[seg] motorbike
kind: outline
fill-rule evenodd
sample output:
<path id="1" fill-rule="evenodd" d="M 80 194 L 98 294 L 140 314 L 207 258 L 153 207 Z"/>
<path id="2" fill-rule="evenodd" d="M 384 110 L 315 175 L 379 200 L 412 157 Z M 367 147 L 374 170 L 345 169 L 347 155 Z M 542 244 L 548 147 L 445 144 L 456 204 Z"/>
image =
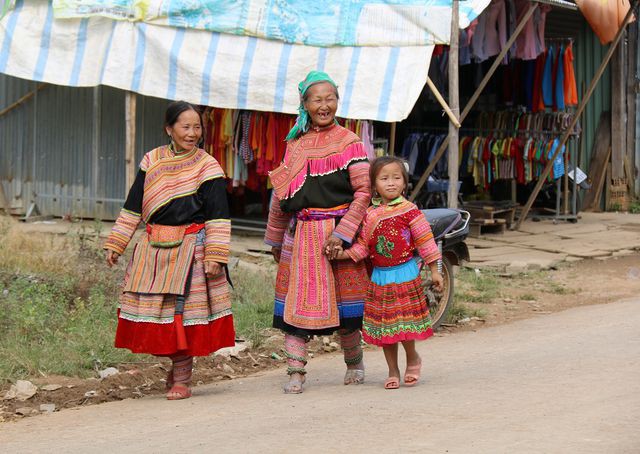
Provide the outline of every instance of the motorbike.
<path id="1" fill-rule="evenodd" d="M 452 305 L 454 296 L 454 266 L 459 266 L 464 261 L 469 261 L 469 251 L 465 241 L 469 233 L 469 226 L 470 214 L 463 210 L 439 208 L 421 210 L 430 224 L 437 245 L 442 255 L 442 259 L 438 261 L 438 270 L 442 274 L 444 283 L 443 290 L 439 292 L 432 288 L 432 282 L 429 273 L 429 267 L 420 261 L 420 271 L 434 330 L 438 328 L 445 318 Z"/>

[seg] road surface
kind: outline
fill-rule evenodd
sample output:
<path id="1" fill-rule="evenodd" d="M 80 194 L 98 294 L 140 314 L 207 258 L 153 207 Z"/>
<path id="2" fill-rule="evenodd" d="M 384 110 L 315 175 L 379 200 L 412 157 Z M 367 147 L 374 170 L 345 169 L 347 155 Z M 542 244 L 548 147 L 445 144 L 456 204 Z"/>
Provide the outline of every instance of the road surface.
<path id="1" fill-rule="evenodd" d="M 336 452 L 343 453 L 409 452 L 448 453 L 640 453 L 640 300 L 576 308 L 511 324 L 435 338 L 420 344 L 424 367 L 424 379 L 418 387 L 390 391 L 381 389 L 386 373 L 382 352 L 366 351 L 367 383 L 357 387 L 341 385 L 342 367 L 340 356 L 324 356 L 311 360 L 305 394 L 284 396 L 280 390 L 284 379 L 283 370 L 269 372 L 262 375 L 196 388 L 192 399 L 171 403 L 159 396 L 74 409 L 0 425 L 0 452 L 84 453 L 88 452 L 147 453 L 169 452 L 264 453 Z"/>

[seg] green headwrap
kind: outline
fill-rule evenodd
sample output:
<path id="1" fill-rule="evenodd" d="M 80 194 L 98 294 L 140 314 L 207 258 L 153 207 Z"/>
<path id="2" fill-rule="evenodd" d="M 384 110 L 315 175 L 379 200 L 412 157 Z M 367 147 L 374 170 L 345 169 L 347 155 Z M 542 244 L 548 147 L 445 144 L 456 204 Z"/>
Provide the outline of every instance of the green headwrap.
<path id="1" fill-rule="evenodd" d="M 328 74 L 324 72 L 315 70 L 308 73 L 305 79 L 299 83 L 298 87 L 300 98 L 300 104 L 298 110 L 299 114 L 293 127 L 289 132 L 286 138 L 287 141 L 294 139 L 308 131 L 309 127 L 309 115 L 304 106 L 303 99 L 308 89 L 313 85 L 322 82 L 329 82 L 337 91 L 337 86 Z"/>

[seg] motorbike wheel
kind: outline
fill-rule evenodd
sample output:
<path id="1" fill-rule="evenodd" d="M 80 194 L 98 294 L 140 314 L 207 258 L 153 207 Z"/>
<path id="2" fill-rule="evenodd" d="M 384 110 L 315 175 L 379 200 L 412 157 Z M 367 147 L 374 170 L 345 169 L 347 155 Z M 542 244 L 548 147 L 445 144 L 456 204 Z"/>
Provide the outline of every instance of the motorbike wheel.
<path id="1" fill-rule="evenodd" d="M 421 273 L 423 285 L 425 292 L 434 330 L 438 328 L 445 319 L 449 309 L 453 301 L 454 287 L 454 283 L 453 266 L 447 257 L 443 255 L 442 264 L 442 273 L 444 284 L 443 292 L 437 292 L 431 288 L 432 281 L 431 280 L 428 266 L 423 266 Z"/>

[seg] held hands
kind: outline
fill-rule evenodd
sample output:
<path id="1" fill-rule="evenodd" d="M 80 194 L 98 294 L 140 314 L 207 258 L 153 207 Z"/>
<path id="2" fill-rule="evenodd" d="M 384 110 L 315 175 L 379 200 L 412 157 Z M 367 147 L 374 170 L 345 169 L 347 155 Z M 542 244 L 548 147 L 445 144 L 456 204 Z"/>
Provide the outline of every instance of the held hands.
<path id="1" fill-rule="evenodd" d="M 329 260 L 339 259 L 338 254 L 343 253 L 342 240 L 332 235 L 325 241 L 323 247 L 324 253 Z"/>
<path id="2" fill-rule="evenodd" d="M 342 240 L 332 235 L 325 242 L 323 246 L 323 251 L 329 260 L 345 260 L 350 258 L 344 251 L 342 244 Z M 278 247 L 272 247 L 271 251 L 275 262 L 279 264 L 281 256 L 282 249 Z"/>
<path id="3" fill-rule="evenodd" d="M 118 261 L 120 255 L 114 251 L 107 249 L 106 252 L 105 256 L 107 264 L 110 267 L 114 266 Z"/>

